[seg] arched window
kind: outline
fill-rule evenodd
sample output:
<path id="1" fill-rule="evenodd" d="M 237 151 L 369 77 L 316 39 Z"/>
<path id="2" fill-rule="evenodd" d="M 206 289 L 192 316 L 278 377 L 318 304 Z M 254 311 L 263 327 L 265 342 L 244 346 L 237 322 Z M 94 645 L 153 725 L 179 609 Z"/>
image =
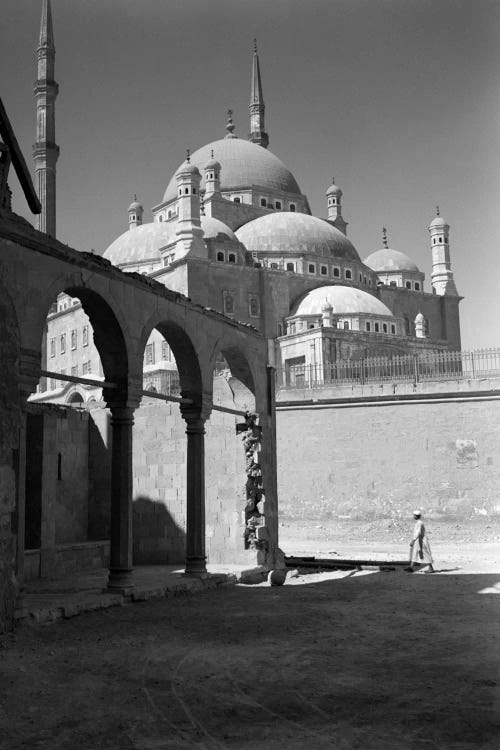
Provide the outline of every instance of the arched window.
<path id="1" fill-rule="evenodd" d="M 261 197 L 260 202 L 261 207 L 267 207 L 267 202 L 266 198 L 262 198 Z"/>
<path id="2" fill-rule="evenodd" d="M 229 253 L 228 258 L 228 262 L 231 263 L 236 263 L 236 255 L 233 253 Z"/>
<path id="3" fill-rule="evenodd" d="M 388 332 L 388 328 L 386 323 L 383 323 L 383 332 L 386 333 Z"/>
<path id="4" fill-rule="evenodd" d="M 289 207 L 290 212 L 295 212 L 296 210 L 296 208 L 295 204 L 291 203 Z"/>
<path id="5" fill-rule="evenodd" d="M 411 289 L 411 283 L 410 281 L 406 281 L 406 285 L 405 283 L 406 289 Z"/>
<path id="6" fill-rule="evenodd" d="M 366 321 L 365 325 L 367 333 L 371 331 L 371 323 L 368 321 Z"/>
<path id="7" fill-rule="evenodd" d="M 415 287 L 415 291 L 420 291 L 420 284 L 419 282 L 415 282 L 414 289 Z"/>
<path id="8" fill-rule="evenodd" d="M 379 324 L 377 321 L 374 325 L 374 329 L 376 333 L 379 333 L 380 327 L 379 328 Z"/>
<path id="9" fill-rule="evenodd" d="M 396 334 L 396 326 L 393 324 L 391 324 L 391 334 Z"/>
<path id="10" fill-rule="evenodd" d="M 350 269 L 346 269 L 345 272 L 345 278 L 348 279 L 352 279 L 352 271 Z"/>
<path id="11" fill-rule="evenodd" d="M 224 262 L 225 258 L 224 256 L 224 252 L 219 251 L 218 253 L 217 251 L 217 261 L 219 261 Z"/>
<path id="12" fill-rule="evenodd" d="M 161 214 L 159 217 L 159 221 L 161 222 L 163 221 L 163 217 Z"/>
<path id="13" fill-rule="evenodd" d="M 223 297 L 224 313 L 229 314 L 234 314 L 234 299 L 231 293 L 227 292 L 223 292 Z"/>
<path id="14" fill-rule="evenodd" d="M 343 326 L 344 330 L 349 330 L 349 321 L 344 321 Z"/>
<path id="15" fill-rule="evenodd" d="M 270 268 L 273 269 L 279 269 L 279 267 L 278 263 L 274 262 L 270 263 Z"/>
<path id="16" fill-rule="evenodd" d="M 275 206 L 276 210 L 281 210 L 282 206 L 281 201 L 276 201 Z"/>

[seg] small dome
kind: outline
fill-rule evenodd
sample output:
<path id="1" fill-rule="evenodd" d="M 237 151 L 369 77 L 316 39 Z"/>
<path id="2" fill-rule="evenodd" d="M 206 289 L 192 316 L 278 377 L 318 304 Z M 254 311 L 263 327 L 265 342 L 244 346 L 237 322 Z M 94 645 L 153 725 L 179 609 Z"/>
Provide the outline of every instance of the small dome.
<path id="1" fill-rule="evenodd" d="M 175 177 L 177 178 L 183 175 L 191 174 L 201 177 L 198 167 L 194 164 L 186 160 L 183 164 L 182 163 L 176 172 Z"/>
<path id="2" fill-rule="evenodd" d="M 142 204 L 135 199 L 134 200 L 128 207 L 128 212 L 135 211 L 142 211 L 144 210 Z"/>
<path id="3" fill-rule="evenodd" d="M 365 258 L 364 263 L 377 273 L 382 272 L 396 272 L 401 271 L 420 272 L 417 266 L 408 256 L 401 252 L 390 248 L 382 248 Z"/>
<path id="4" fill-rule="evenodd" d="M 236 137 L 219 139 L 201 148 L 190 155 L 191 165 L 203 170 L 211 157 L 212 150 L 217 156 L 221 171 L 221 191 L 246 188 L 257 185 L 265 190 L 275 190 L 300 196 L 301 191 L 293 175 L 277 157 L 268 150 L 259 145 Z M 177 185 L 175 177 L 170 180 L 163 197 L 163 202 L 169 202 L 177 197 Z"/>
<path id="5" fill-rule="evenodd" d="M 329 196 L 331 195 L 342 196 L 342 191 L 334 182 L 333 184 L 329 186 L 326 192 L 326 195 Z"/>
<path id="6" fill-rule="evenodd" d="M 110 244 L 102 256 L 118 267 L 120 264 L 158 260 L 160 248 L 175 241 L 176 223 L 167 222 L 151 222 L 132 228 L 125 232 Z"/>
<path id="7" fill-rule="evenodd" d="M 313 315 L 321 313 L 326 299 L 332 306 L 335 314 L 346 314 L 361 313 L 373 315 L 381 315 L 387 317 L 394 317 L 390 309 L 374 296 L 364 291 L 354 288 L 337 285 L 319 287 L 312 290 L 305 295 L 300 302 L 295 304 L 292 308 L 291 315 Z"/>
<path id="8" fill-rule="evenodd" d="M 204 239 L 215 239 L 223 235 L 224 239 L 228 239 L 238 243 L 238 239 L 234 232 L 225 224 L 221 221 L 213 217 L 205 216 L 201 216 L 201 224 L 204 234 Z"/>
<path id="9" fill-rule="evenodd" d="M 314 254 L 323 257 L 332 257 L 360 261 L 357 251 L 345 235 L 325 220 L 307 214 L 290 212 L 278 212 L 260 217 L 249 222 L 238 229 L 236 235 L 249 252 L 258 252 L 269 255 Z"/>
<path id="10" fill-rule="evenodd" d="M 430 228 L 446 228 L 448 225 L 446 221 L 439 215 L 440 216 L 436 216 L 430 224 Z"/>
<path id="11" fill-rule="evenodd" d="M 220 171 L 221 169 L 221 165 L 212 155 L 209 160 L 204 166 L 205 171 L 210 171 L 208 170 L 216 171 Z"/>

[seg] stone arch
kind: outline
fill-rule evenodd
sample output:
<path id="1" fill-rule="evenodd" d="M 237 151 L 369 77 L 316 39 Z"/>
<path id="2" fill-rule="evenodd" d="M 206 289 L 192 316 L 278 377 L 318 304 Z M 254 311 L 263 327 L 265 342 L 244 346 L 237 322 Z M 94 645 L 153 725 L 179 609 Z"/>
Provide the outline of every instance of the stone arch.
<path id="1" fill-rule="evenodd" d="M 83 397 L 78 390 L 73 390 L 67 397 L 66 403 L 73 406 L 83 406 L 84 402 L 84 398 Z"/>
<path id="2" fill-rule="evenodd" d="M 247 357 L 240 347 L 231 343 L 226 344 L 222 343 L 218 348 L 218 352 L 224 357 L 227 362 L 232 375 L 243 383 L 246 388 L 255 396 L 255 382 L 254 377 L 250 363 Z"/>

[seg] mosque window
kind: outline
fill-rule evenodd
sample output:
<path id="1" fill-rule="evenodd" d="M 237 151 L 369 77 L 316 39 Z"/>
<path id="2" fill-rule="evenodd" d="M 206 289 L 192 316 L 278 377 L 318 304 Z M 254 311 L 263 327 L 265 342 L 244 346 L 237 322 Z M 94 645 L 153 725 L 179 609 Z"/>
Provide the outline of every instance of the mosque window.
<path id="1" fill-rule="evenodd" d="M 172 212 L 173 211 L 169 210 L 167 216 L 168 219 L 172 218 Z"/>
<path id="2" fill-rule="evenodd" d="M 71 349 L 74 350 L 77 348 L 77 334 L 76 330 L 72 330 L 71 333 Z"/>
<path id="3" fill-rule="evenodd" d="M 367 332 L 370 332 L 371 330 L 371 325 L 370 321 L 366 321 L 365 326 Z"/>
<path id="4" fill-rule="evenodd" d="M 391 324 L 391 334 L 396 334 L 396 328 L 395 324 Z"/>
<path id="5" fill-rule="evenodd" d="M 374 329 L 376 333 L 379 333 L 380 327 L 378 322 L 377 321 L 374 325 Z"/>
<path id="6" fill-rule="evenodd" d="M 406 281 L 406 285 L 405 283 L 406 289 L 411 289 L 411 283 L 410 281 Z"/>
<path id="7" fill-rule="evenodd" d="M 388 327 L 386 323 L 383 323 L 383 332 L 386 333 L 388 332 Z"/>
<path id="8" fill-rule="evenodd" d="M 145 364 L 147 365 L 151 365 L 155 363 L 155 362 L 154 342 L 151 343 L 146 345 L 145 350 Z"/>
<path id="9" fill-rule="evenodd" d="M 82 340 L 83 346 L 87 346 L 88 344 L 88 326 L 84 326 L 82 331 L 82 335 L 83 341 Z"/>
<path id="10" fill-rule="evenodd" d="M 328 267 L 324 265 L 321 265 L 320 270 L 321 275 L 325 275 L 324 276 L 328 275 Z"/>
<path id="11" fill-rule="evenodd" d="M 416 291 L 420 291 L 420 284 L 419 282 L 415 282 L 414 286 L 415 290 Z"/>
<path id="12" fill-rule="evenodd" d="M 441 237 L 439 237 L 439 243 L 442 243 L 443 242 L 443 238 Z"/>
<path id="13" fill-rule="evenodd" d="M 315 324 L 313 323 L 309 323 L 308 325 L 308 329 L 310 330 L 315 328 Z"/>
<path id="14" fill-rule="evenodd" d="M 371 287 L 372 282 L 371 278 L 369 278 L 368 281 L 368 285 L 370 285 Z"/>
<path id="15" fill-rule="evenodd" d="M 63 354 L 66 352 L 66 335 L 64 332 L 60 337 L 60 353 Z"/>
<path id="16" fill-rule="evenodd" d="M 240 204 L 241 202 L 241 198 L 238 196 L 237 196 L 233 198 L 233 202 L 237 204 Z"/>
<path id="17" fill-rule="evenodd" d="M 231 263 L 236 263 L 236 255 L 233 253 L 229 253 L 228 258 L 228 262 Z"/>
<path id="18" fill-rule="evenodd" d="M 295 204 L 291 203 L 289 207 L 290 212 L 295 212 L 296 210 L 296 208 Z"/>
<path id="19" fill-rule="evenodd" d="M 71 375 L 75 377 L 78 376 L 78 365 L 75 365 L 71 367 Z"/>
<path id="20" fill-rule="evenodd" d="M 281 210 L 282 206 L 282 205 L 281 201 L 276 201 L 275 206 L 276 210 Z"/>
<path id="21" fill-rule="evenodd" d="M 367 282 L 367 278 L 365 275 L 363 278 L 363 282 L 366 286 Z"/>
<path id="22" fill-rule="evenodd" d="M 359 277 L 359 283 L 362 283 L 362 275 L 360 272 Z"/>
<path id="23" fill-rule="evenodd" d="M 349 330 L 349 321 L 345 321 L 344 320 L 343 325 L 344 330 Z"/>
<path id="24" fill-rule="evenodd" d="M 217 261 L 224 262 L 225 258 L 224 252 L 220 251 L 218 252 L 217 253 Z"/>
<path id="25" fill-rule="evenodd" d="M 275 262 L 271 262 L 273 263 L 270 263 L 270 268 L 273 269 L 278 270 L 279 268 L 279 264 Z"/>
<path id="26" fill-rule="evenodd" d="M 338 267 L 334 267 L 333 270 L 333 276 L 339 278 L 340 276 L 340 268 Z"/>
<path id="27" fill-rule="evenodd" d="M 261 197 L 260 202 L 261 207 L 267 207 L 267 202 L 266 198 L 262 198 Z"/>
<path id="28" fill-rule="evenodd" d="M 345 278 L 348 279 L 352 279 L 352 270 L 350 269 L 346 269 L 345 272 Z"/>
<path id="29" fill-rule="evenodd" d="M 82 368 L 82 373 L 83 375 L 91 373 L 91 361 L 89 360 L 85 362 L 84 361 Z"/>
<path id="30" fill-rule="evenodd" d="M 316 269 L 315 264 L 310 263 L 309 265 L 308 263 L 308 273 L 313 274 L 315 274 L 316 273 Z"/>
<path id="31" fill-rule="evenodd" d="M 255 317 L 260 317 L 260 305 L 259 298 L 253 295 L 249 297 L 249 312 L 250 316 Z"/>
<path id="32" fill-rule="evenodd" d="M 183 195 L 182 194 L 182 190 L 183 189 L 179 188 L 179 196 Z"/>
<path id="33" fill-rule="evenodd" d="M 409 317 L 406 315 L 404 315 L 405 333 L 405 335 L 410 335 L 410 332 L 411 330 Z"/>
<path id="34" fill-rule="evenodd" d="M 232 295 L 228 292 L 223 292 L 223 305 L 224 313 L 229 314 L 234 314 L 234 299 Z"/>
<path id="35" fill-rule="evenodd" d="M 294 272 L 295 270 L 295 264 L 292 262 L 288 262 L 286 265 L 286 270 Z"/>
<path id="36" fill-rule="evenodd" d="M 51 357 L 55 357 L 56 355 L 56 342 L 55 338 L 51 338 L 50 343 L 50 355 Z"/>
<path id="37" fill-rule="evenodd" d="M 162 360 L 169 361 L 171 361 L 171 351 L 169 346 L 167 342 L 162 340 L 161 345 L 161 356 Z"/>

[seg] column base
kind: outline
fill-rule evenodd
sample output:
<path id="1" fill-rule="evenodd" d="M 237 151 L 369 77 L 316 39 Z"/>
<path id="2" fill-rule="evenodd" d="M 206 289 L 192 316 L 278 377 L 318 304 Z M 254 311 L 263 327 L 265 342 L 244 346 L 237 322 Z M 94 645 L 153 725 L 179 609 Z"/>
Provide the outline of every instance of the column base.
<path id="1" fill-rule="evenodd" d="M 186 558 L 186 565 L 184 575 L 187 576 L 201 578 L 208 578 L 209 574 L 206 568 L 206 558 L 205 557 L 201 558 Z"/>
<path id="2" fill-rule="evenodd" d="M 112 593 L 120 593 L 124 595 L 130 594 L 134 590 L 133 569 L 114 569 L 110 568 L 108 574 L 107 590 Z"/>

